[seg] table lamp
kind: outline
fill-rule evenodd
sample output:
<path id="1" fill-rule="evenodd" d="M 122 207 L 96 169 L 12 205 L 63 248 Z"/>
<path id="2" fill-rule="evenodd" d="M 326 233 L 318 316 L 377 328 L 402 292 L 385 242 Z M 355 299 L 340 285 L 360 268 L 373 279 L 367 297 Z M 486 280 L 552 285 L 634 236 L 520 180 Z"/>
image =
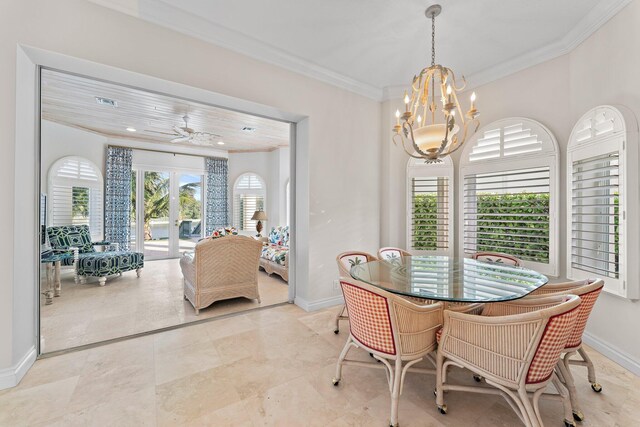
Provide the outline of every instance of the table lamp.
<path id="1" fill-rule="evenodd" d="M 265 211 L 261 210 L 256 210 L 253 215 L 251 219 L 252 220 L 256 220 L 258 221 L 256 225 L 257 237 L 261 237 L 261 232 L 263 228 L 263 226 L 262 221 L 266 221 L 268 219 Z"/>

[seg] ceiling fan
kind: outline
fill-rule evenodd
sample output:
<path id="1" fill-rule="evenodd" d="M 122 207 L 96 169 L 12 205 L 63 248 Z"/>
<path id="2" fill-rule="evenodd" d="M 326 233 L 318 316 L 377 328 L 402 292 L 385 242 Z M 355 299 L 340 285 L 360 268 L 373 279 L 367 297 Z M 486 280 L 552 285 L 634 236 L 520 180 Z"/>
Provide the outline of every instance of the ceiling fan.
<path id="1" fill-rule="evenodd" d="M 189 117 L 186 113 L 182 118 L 184 122 L 184 126 L 181 127 L 177 126 L 172 126 L 173 133 L 150 130 L 145 130 L 146 132 L 163 134 L 173 136 L 170 142 L 175 143 L 181 143 L 186 142 L 198 145 L 207 145 L 212 142 L 211 140 L 215 138 L 221 138 L 221 135 L 209 132 L 204 132 L 196 131 L 188 126 Z"/>

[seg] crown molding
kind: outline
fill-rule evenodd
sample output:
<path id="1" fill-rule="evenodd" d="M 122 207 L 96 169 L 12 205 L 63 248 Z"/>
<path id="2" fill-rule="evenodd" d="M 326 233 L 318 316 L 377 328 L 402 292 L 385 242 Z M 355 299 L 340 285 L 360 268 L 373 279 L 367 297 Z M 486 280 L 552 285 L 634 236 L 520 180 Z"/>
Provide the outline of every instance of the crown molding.
<path id="1" fill-rule="evenodd" d="M 583 19 L 560 40 L 498 64 L 467 76 L 467 91 L 523 70 L 569 53 L 577 47 L 632 1 L 633 0 L 613 0 L 599 2 Z M 400 99 L 402 94 L 409 85 L 392 85 L 384 88 L 382 100 Z"/>
<path id="2" fill-rule="evenodd" d="M 98 5 L 112 9 L 213 44 L 247 56 L 332 85 L 378 101 L 382 100 L 382 89 L 357 80 L 321 66 L 254 38 L 212 22 L 204 18 L 159 0 L 117 0 L 115 4 L 108 0 L 87 0 Z"/>
<path id="3" fill-rule="evenodd" d="M 387 101 L 401 95 L 408 85 L 391 85 L 381 89 L 329 69 L 259 40 L 217 24 L 160 0 L 88 0 L 88 1 L 182 33 L 262 61 L 335 86 L 378 101 Z M 472 89 L 541 63 L 569 53 L 579 45 L 633 0 L 602 0 L 573 28 L 560 40 L 467 76 L 468 89 Z"/>

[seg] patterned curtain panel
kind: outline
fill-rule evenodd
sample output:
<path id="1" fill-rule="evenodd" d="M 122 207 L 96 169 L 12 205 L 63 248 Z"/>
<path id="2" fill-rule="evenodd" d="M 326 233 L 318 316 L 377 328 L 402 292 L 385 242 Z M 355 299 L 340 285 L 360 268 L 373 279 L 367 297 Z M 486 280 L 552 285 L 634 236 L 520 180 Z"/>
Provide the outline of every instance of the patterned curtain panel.
<path id="1" fill-rule="evenodd" d="M 130 246 L 130 222 L 131 200 L 132 156 L 132 149 L 109 146 L 107 150 L 106 171 L 105 210 L 105 240 L 114 243 L 118 243 L 121 250 L 129 250 Z"/>
<path id="2" fill-rule="evenodd" d="M 214 229 L 221 228 L 228 226 L 228 166 L 227 159 L 217 158 L 205 158 L 205 166 L 207 173 L 206 181 L 207 183 L 206 206 L 205 214 L 206 216 L 206 235 L 211 235 Z"/>

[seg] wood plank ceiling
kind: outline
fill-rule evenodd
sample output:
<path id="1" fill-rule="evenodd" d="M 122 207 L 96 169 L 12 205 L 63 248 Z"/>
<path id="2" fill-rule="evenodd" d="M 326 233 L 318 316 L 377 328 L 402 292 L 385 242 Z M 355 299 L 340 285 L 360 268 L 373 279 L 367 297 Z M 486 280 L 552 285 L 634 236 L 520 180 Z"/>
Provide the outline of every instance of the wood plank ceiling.
<path id="1" fill-rule="evenodd" d="M 174 137 L 173 126 L 184 127 L 183 115 L 189 114 L 189 127 L 198 132 L 206 132 L 214 135 L 197 139 L 197 145 L 236 152 L 270 151 L 289 145 L 289 124 L 159 94 L 50 70 L 42 69 L 41 99 L 42 119 L 96 133 L 112 138 L 144 141 L 168 145 L 194 145 L 194 142 L 170 142 Z M 97 102 L 97 97 L 114 100 L 118 106 L 102 105 Z M 248 127 L 254 131 L 242 130 Z M 135 133 L 126 129 L 133 128 Z M 225 145 L 218 144 L 221 140 Z"/>

